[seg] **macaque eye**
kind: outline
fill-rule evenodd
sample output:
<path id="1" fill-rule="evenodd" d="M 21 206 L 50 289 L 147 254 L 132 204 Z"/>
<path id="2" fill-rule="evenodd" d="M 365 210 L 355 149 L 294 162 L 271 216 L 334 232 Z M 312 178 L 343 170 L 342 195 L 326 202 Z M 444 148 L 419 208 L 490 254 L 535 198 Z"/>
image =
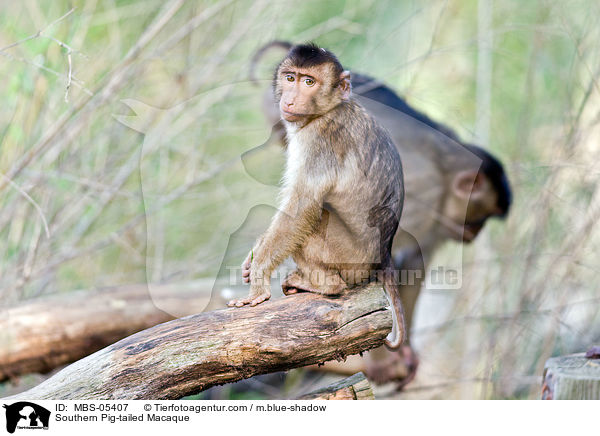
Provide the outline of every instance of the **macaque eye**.
<path id="1" fill-rule="evenodd" d="M 306 78 L 305 80 L 305 84 L 310 87 L 314 85 L 315 84 L 315 80 L 311 78 Z"/>
<path id="2" fill-rule="evenodd" d="M 285 77 L 288 82 L 293 82 L 294 80 L 294 76 L 291 74 L 286 74 Z"/>

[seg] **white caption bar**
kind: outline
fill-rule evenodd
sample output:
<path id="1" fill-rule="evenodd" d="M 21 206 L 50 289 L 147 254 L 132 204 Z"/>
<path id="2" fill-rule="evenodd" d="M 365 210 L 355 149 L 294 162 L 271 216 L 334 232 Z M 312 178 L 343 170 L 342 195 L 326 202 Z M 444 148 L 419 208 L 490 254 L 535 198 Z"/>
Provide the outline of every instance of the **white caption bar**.
<path id="1" fill-rule="evenodd" d="M 597 431 L 593 419 L 597 414 L 598 402 L 519 401 L 240 401 L 20 401 L 0 400 L 5 407 L 0 422 L 0 434 L 14 434 L 20 436 L 72 435 L 81 436 L 110 435 L 149 435 L 174 436 L 191 434 L 198 435 L 240 432 L 244 435 L 306 435 L 308 430 L 315 434 L 420 434 L 502 435 L 511 434 L 535 435 L 540 434 L 592 434 Z"/>

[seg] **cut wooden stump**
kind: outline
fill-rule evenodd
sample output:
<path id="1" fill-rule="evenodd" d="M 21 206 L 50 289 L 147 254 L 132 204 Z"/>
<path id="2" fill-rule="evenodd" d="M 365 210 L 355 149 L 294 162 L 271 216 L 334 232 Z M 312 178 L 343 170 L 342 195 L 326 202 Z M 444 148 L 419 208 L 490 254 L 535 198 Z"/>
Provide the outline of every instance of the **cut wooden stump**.
<path id="1" fill-rule="evenodd" d="M 255 307 L 232 308 L 203 313 L 167 322 L 137 333 L 70 365 L 38 386 L 10 398 L 35 399 L 174 399 L 199 392 L 212 386 L 231 382 L 257 375 L 339 359 L 382 345 L 384 339 L 391 329 L 392 319 L 385 294 L 380 286 L 372 285 L 355 290 L 337 298 L 329 298 L 319 295 L 303 293 L 263 303 Z"/>
<path id="2" fill-rule="evenodd" d="M 364 374 L 360 372 L 330 385 L 326 387 L 307 394 L 300 397 L 297 399 L 310 400 L 375 400 L 374 395 L 370 385 Z"/>
<path id="3" fill-rule="evenodd" d="M 600 359 L 587 358 L 584 353 L 563 356 L 552 358 L 546 362 L 544 371 L 542 393 L 542 399 L 548 399 L 561 400 L 565 399 L 582 400 L 600 400 Z"/>
<path id="4" fill-rule="evenodd" d="M 181 285 L 152 285 L 152 295 L 148 289 L 148 285 L 134 285 L 96 291 L 79 291 L 31 300 L 0 310 L 0 381 L 30 373 L 45 373 L 65 364 L 70 363 L 101 349 L 131 334 L 174 318 L 170 313 L 179 313 L 183 316 L 200 312 L 205 309 L 210 297 L 210 291 L 202 281 Z M 159 310 L 158 306 L 167 311 Z"/>

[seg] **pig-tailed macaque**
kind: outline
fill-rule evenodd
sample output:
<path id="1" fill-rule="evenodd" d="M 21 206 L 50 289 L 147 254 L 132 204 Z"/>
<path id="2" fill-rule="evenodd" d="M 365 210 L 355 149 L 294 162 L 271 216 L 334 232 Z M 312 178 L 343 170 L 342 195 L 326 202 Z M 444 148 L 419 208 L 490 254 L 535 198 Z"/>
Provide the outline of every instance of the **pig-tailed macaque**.
<path id="1" fill-rule="evenodd" d="M 392 252 L 395 269 L 412 271 L 416 276 L 424 277 L 436 249 L 446 241 L 453 240 L 468 243 L 475 239 L 488 219 L 494 217 L 504 218 L 508 212 L 512 197 L 511 189 L 502 164 L 490 153 L 477 146 L 463 143 L 454 131 L 413 108 L 390 88 L 368 76 L 352 73 L 353 95 L 361 104 L 390 134 L 402 157 L 404 170 L 405 204 L 398 231 L 393 240 Z M 418 359 L 410 343 L 410 331 L 416 302 L 421 290 L 421 280 L 400 286 L 401 298 L 405 312 L 406 342 L 399 351 L 394 353 L 381 349 L 371 351 L 363 359 L 351 355 L 345 363 L 329 362 L 323 367 L 347 374 L 364 371 L 370 379 L 377 382 L 398 381 L 401 388 L 413 379 L 418 365 Z M 273 132 L 285 147 L 287 141 L 277 108 L 270 93 L 265 95 L 263 110 L 273 127 Z M 289 50 L 292 44 L 276 41 L 261 48 L 254 56 L 251 63 L 251 79 L 255 80 L 253 72 L 260 58 L 268 51 L 274 48 Z"/>
<path id="2" fill-rule="evenodd" d="M 293 46 L 277 68 L 273 81 L 274 95 L 286 134 L 286 163 L 281 194 L 281 205 L 265 234 L 257 241 L 242 266 L 243 277 L 250 283 L 249 297 L 230 301 L 229 306 L 256 305 L 270 298 L 270 277 L 275 268 L 288 256 L 292 256 L 298 268 L 288 275 L 281 286 L 286 296 L 301 290 L 329 295 L 339 295 L 348 289 L 376 279 L 382 282 L 392 307 L 393 327 L 385 342 L 389 349 L 399 349 L 404 337 L 403 312 L 399 297 L 399 288 L 391 254 L 392 242 L 401 216 L 404 195 L 401 160 L 397 150 L 387 132 L 352 98 L 350 73 L 344 70 L 334 54 L 313 44 Z"/>

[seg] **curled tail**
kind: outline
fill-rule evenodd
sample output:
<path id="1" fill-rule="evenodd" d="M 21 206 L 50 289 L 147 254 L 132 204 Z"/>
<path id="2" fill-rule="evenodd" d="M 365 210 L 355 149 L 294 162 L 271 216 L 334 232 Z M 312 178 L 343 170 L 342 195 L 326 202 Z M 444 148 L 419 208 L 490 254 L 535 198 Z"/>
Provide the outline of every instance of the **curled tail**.
<path id="1" fill-rule="evenodd" d="M 405 334 L 405 329 L 403 308 L 400 298 L 400 292 L 399 285 L 395 280 L 393 267 L 389 265 L 385 267 L 383 281 L 383 286 L 387 296 L 392 312 L 392 317 L 393 323 L 391 332 L 386 338 L 384 343 L 387 348 L 391 350 L 398 350 L 401 346 L 403 342 Z"/>
<path id="2" fill-rule="evenodd" d="M 251 60 L 249 68 L 249 81 L 256 83 L 257 81 L 255 75 L 256 66 L 258 62 L 266 52 L 275 47 L 285 49 L 283 50 L 289 51 L 293 46 L 291 43 L 283 41 L 274 41 L 267 44 L 260 48 L 254 55 Z"/>

